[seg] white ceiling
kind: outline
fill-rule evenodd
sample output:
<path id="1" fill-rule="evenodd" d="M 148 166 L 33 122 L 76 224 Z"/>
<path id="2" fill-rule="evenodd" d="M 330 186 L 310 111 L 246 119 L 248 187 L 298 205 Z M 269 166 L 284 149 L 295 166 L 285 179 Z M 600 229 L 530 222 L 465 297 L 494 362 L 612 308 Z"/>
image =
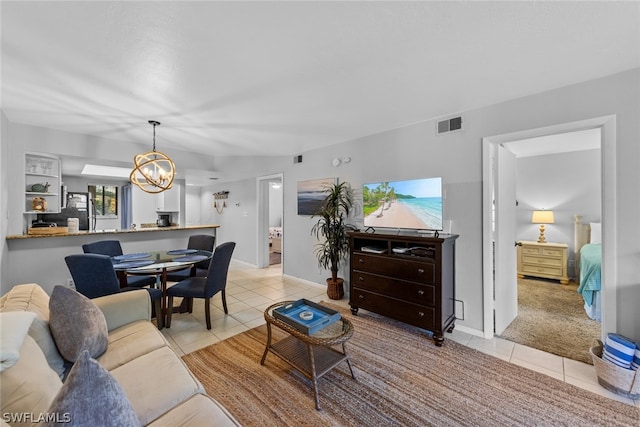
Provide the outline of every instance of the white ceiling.
<path id="1" fill-rule="evenodd" d="M 507 144 L 508 150 L 514 153 L 517 158 L 554 154 L 586 150 L 601 149 L 601 129 L 597 128 L 584 130 L 550 135 L 514 141 Z"/>
<path id="2" fill-rule="evenodd" d="M 640 66 L 640 2 L 555 2 L 533 1 L 509 2 L 265 2 L 147 2 L 117 1 L 23 2 L 1 1 L 2 34 L 2 108 L 9 121 L 138 143 L 150 143 L 152 131 L 146 120 L 159 120 L 157 143 L 160 151 L 184 150 L 215 155 L 290 155 L 394 128 L 604 76 Z"/>

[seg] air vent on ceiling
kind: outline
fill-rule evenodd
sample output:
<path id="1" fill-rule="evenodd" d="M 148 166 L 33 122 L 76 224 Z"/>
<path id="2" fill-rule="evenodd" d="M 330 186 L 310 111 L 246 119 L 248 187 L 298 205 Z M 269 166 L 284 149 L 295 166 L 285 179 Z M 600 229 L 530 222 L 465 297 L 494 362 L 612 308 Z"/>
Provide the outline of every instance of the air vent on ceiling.
<path id="1" fill-rule="evenodd" d="M 462 117 L 460 116 L 455 117 L 443 120 L 437 122 L 437 135 L 458 131 L 462 130 Z"/>
<path id="2" fill-rule="evenodd" d="M 297 155 L 296 157 L 295 155 L 293 161 L 295 165 L 297 163 L 302 163 L 302 155 Z"/>

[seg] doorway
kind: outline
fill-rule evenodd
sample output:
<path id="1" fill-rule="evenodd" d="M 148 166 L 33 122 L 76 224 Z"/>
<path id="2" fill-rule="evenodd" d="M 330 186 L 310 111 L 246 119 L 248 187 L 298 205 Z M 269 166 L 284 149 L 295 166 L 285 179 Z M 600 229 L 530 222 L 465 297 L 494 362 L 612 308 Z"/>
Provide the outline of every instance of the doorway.
<path id="1" fill-rule="evenodd" d="M 499 256 L 514 251 L 515 233 L 508 221 L 502 221 L 508 216 L 510 200 L 500 200 L 511 193 L 500 183 L 505 182 L 505 175 L 498 178 L 500 174 L 508 173 L 509 167 L 500 164 L 503 157 L 498 152 L 510 143 L 520 140 L 596 128 L 601 128 L 601 158 L 602 190 L 601 194 L 603 239 L 602 274 L 602 331 L 615 330 L 617 326 L 615 301 L 617 296 L 615 254 L 616 190 L 615 167 L 615 116 L 607 116 L 593 119 L 483 138 L 483 275 L 484 321 L 483 334 L 485 338 L 492 338 L 495 332 L 500 333 L 502 328 L 509 324 L 517 314 L 517 292 L 514 292 L 515 276 L 510 273 L 514 268 L 510 259 Z M 508 181 L 515 181 L 515 176 L 512 176 Z M 506 207 L 503 212 L 500 207 Z"/>
<path id="2" fill-rule="evenodd" d="M 274 258 L 275 250 L 279 250 L 279 263 L 274 265 L 283 265 L 284 257 L 283 251 L 284 245 L 284 185 L 283 174 L 281 173 L 257 178 L 257 218 L 258 222 L 257 229 L 257 268 L 266 268 L 273 264 Z"/>

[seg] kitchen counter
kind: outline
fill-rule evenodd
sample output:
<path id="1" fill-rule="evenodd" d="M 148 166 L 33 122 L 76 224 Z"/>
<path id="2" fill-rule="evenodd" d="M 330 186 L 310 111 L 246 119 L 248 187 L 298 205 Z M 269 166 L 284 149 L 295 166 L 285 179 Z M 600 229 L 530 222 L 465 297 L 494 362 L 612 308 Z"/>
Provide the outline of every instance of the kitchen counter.
<path id="1" fill-rule="evenodd" d="M 7 249 L 4 254 L 6 258 L 1 287 L 1 295 L 5 293 L 15 285 L 22 283 L 39 283 L 49 294 L 56 285 L 70 286 L 71 277 L 65 262 L 65 257 L 69 255 L 83 253 L 82 245 L 101 240 L 119 240 L 125 253 L 137 253 L 158 250 L 186 249 L 190 235 L 203 234 L 216 236 L 216 243 L 219 244 L 217 237 L 219 225 L 195 225 L 183 227 L 176 226 L 172 227 L 130 229 L 126 230 L 110 230 L 49 235 L 17 235 L 5 237 Z"/>
<path id="2" fill-rule="evenodd" d="M 20 235 L 10 235 L 6 237 L 6 240 L 26 239 L 57 238 L 61 237 L 80 236 L 105 235 L 115 234 L 136 233 L 162 232 L 169 231 L 184 230 L 215 229 L 219 228 L 219 225 L 215 225 L 202 225 L 186 226 L 182 227 L 178 226 L 141 228 L 137 229 L 128 229 L 124 230 L 110 229 L 90 231 L 82 231 L 75 233 L 67 233 L 44 235 L 30 235 L 26 234 Z"/>

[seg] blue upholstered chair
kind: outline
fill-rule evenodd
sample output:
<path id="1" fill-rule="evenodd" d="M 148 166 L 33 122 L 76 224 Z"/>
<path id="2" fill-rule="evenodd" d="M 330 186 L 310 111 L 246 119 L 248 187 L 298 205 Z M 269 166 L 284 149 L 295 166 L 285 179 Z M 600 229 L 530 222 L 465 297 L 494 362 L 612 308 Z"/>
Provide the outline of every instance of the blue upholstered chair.
<path id="1" fill-rule="evenodd" d="M 217 246 L 213 254 L 206 277 L 189 277 L 168 288 L 167 290 L 168 300 L 168 312 L 166 325 L 169 329 L 171 322 L 173 299 L 174 297 L 195 298 L 201 298 L 205 299 L 205 316 L 207 329 L 211 329 L 210 310 L 210 299 L 219 292 L 221 293 L 222 301 L 225 314 L 228 313 L 225 290 L 227 281 L 228 271 L 233 251 L 235 247 L 235 242 L 228 242 Z"/>
<path id="2" fill-rule="evenodd" d="M 65 261 L 71 274 L 77 291 L 91 299 L 121 292 L 142 289 L 138 287 L 127 287 L 121 288 L 110 257 L 106 255 L 96 254 L 77 254 L 65 257 Z M 149 294 L 157 320 L 158 328 L 162 329 L 164 325 L 161 309 L 162 291 L 154 288 L 144 288 Z"/>
<path id="3" fill-rule="evenodd" d="M 190 235 L 188 242 L 187 249 L 195 249 L 213 252 L 215 245 L 215 236 L 207 235 Z M 192 269 L 186 269 L 168 273 L 167 276 L 167 280 L 170 281 L 178 282 L 192 276 Z M 200 261 L 193 266 L 196 270 L 194 275 L 197 277 L 206 277 L 209 265 L 211 260 L 207 259 L 208 260 Z"/>
<path id="4" fill-rule="evenodd" d="M 120 242 L 117 240 L 103 240 L 81 245 L 84 253 L 107 255 L 107 256 L 111 257 L 123 255 L 123 251 Z M 138 288 L 146 286 L 154 287 L 156 283 L 156 276 L 127 276 L 127 286 L 132 287 L 138 287 Z"/>

